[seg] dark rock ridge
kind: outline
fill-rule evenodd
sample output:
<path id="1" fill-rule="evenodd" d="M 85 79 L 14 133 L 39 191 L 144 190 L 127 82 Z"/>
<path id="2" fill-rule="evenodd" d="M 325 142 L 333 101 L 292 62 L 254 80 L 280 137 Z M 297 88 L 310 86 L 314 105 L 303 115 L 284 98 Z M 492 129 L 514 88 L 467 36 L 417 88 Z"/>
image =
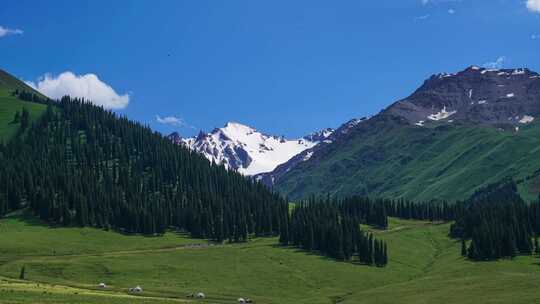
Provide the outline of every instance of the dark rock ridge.
<path id="1" fill-rule="evenodd" d="M 178 144 L 182 144 L 182 139 L 181 135 L 177 132 L 174 132 L 170 134 L 166 137 L 174 143 L 180 145 Z"/>
<path id="2" fill-rule="evenodd" d="M 489 125 L 517 125 L 530 122 L 540 115 L 540 76 L 535 72 L 525 69 L 486 69 L 473 66 L 456 74 L 440 74 L 434 75 L 425 81 L 423 85 L 410 96 L 391 105 L 384 113 L 402 117 L 411 123 L 421 126 L 427 123 L 438 121 L 453 122 L 462 122 Z"/>

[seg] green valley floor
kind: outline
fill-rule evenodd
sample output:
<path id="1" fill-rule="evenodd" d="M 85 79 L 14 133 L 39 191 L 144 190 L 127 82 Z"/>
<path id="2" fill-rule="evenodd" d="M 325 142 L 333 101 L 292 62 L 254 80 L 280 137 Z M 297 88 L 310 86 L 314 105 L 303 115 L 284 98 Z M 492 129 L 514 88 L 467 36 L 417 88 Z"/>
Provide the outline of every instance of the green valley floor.
<path id="1" fill-rule="evenodd" d="M 475 263 L 464 260 L 459 254 L 461 244 L 447 237 L 449 224 L 391 219 L 389 230 L 374 232 L 388 242 L 390 261 L 386 269 L 340 262 L 297 250 L 278 246 L 276 238 L 253 239 L 247 244 L 217 245 L 171 232 L 161 237 L 130 236 L 91 228 L 56 228 L 47 226 L 29 216 L 15 214 L 0 220 L 0 303 L 172 303 L 187 302 L 218 303 L 236 303 L 239 297 L 252 299 L 257 303 L 461 303 L 540 303 L 540 259 L 536 257 L 519 257 L 513 260 Z M 197 300 L 185 296 L 200 291 L 206 294 L 206 300 Z M 139 295 L 129 295 L 127 289 L 138 285 L 144 289 Z M 97 288 L 100 282 L 106 282 L 109 287 L 105 290 Z M 19 279 L 23 265 L 25 270 L 25 280 Z"/>

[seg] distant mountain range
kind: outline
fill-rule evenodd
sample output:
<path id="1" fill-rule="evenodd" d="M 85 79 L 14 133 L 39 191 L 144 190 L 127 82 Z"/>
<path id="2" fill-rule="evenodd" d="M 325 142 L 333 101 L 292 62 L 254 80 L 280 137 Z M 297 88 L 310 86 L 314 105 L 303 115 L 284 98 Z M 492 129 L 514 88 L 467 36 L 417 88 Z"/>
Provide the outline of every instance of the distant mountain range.
<path id="1" fill-rule="evenodd" d="M 418 200 L 452 200 L 466 198 L 479 188 L 507 177 L 518 179 L 521 195 L 534 199 L 540 192 L 540 123 L 536 120 L 540 115 L 540 75 L 528 69 L 488 69 L 472 66 L 457 73 L 444 73 L 433 75 L 408 97 L 397 101 L 376 115 L 370 117 L 350 120 L 335 130 L 329 128 L 295 140 L 267 135 L 247 126 L 230 122 L 224 127 L 190 138 L 182 138 L 176 133 L 169 135 L 170 139 L 201 153 L 209 159 L 257 179 L 293 199 L 304 198 L 310 195 L 330 194 L 337 196 L 360 195 L 390 197 L 401 197 Z"/>
<path id="2" fill-rule="evenodd" d="M 257 175 L 258 179 L 293 199 L 303 198 L 315 194 L 327 194 L 342 196 L 358 194 L 385 197 L 402 197 L 418 200 L 441 199 L 445 200 L 464 199 L 481 187 L 509 176 L 518 180 L 521 194 L 531 199 L 536 197 L 540 191 L 540 179 L 538 173 L 540 166 L 540 125 L 537 120 L 540 115 L 540 75 L 528 69 L 488 69 L 473 66 L 454 74 L 444 73 L 431 76 L 425 83 L 408 97 L 394 103 L 378 114 L 366 120 L 348 122 L 334 132 L 326 141 L 302 152 L 278 167 L 273 172 Z"/>
<path id="3" fill-rule="evenodd" d="M 277 166 L 288 161 L 290 159 L 301 152 L 311 148 L 331 136 L 334 130 L 329 128 L 307 135 L 302 138 L 289 140 L 281 136 L 274 136 L 265 134 L 245 125 L 234 122 L 229 122 L 224 127 L 215 129 L 208 133 L 200 132 L 197 137 L 182 138 L 177 132 L 173 133 L 168 136 L 175 143 L 187 146 L 189 148 L 202 154 L 211 161 L 219 164 L 223 164 L 226 168 L 235 170 L 245 175 L 254 175 L 274 170 Z"/>

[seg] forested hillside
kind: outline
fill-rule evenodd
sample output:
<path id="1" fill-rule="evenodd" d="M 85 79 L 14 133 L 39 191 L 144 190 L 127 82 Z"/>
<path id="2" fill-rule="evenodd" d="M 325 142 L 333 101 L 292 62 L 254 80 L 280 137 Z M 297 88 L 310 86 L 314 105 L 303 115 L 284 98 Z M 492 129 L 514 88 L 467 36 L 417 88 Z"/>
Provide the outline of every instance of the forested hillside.
<path id="1" fill-rule="evenodd" d="M 252 233 L 259 235 L 273 235 L 279 233 L 279 216 L 288 210 L 286 202 L 260 184 L 251 181 L 238 174 L 211 163 L 201 156 L 173 143 L 147 127 L 81 100 L 65 97 L 56 103 L 35 94 L 14 88 L 10 96 L 39 103 L 47 109 L 42 116 L 33 123 L 17 124 L 18 130 L 15 137 L 0 147 L 0 186 L 0 214 L 27 207 L 41 218 L 56 225 L 71 225 L 90 226 L 149 234 L 161 234 L 169 227 L 189 231 L 192 236 L 218 240 L 243 241 Z M 19 115 L 28 115 L 24 106 Z"/>

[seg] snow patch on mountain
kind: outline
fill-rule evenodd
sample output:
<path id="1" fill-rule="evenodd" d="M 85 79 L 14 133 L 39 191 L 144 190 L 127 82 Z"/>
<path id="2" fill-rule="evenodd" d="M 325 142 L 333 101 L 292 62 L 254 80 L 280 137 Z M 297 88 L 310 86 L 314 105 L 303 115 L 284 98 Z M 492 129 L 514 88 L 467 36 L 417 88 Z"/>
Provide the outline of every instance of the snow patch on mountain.
<path id="1" fill-rule="evenodd" d="M 438 113 L 432 114 L 427 117 L 428 119 L 436 121 L 440 120 L 445 119 L 458 112 L 456 111 L 452 111 L 448 112 L 446 109 L 446 106 L 444 106 Z"/>
<path id="2" fill-rule="evenodd" d="M 312 151 L 308 151 L 310 152 L 307 152 L 303 159 L 303 161 L 305 161 L 309 160 L 312 156 L 314 152 Z"/>
<path id="3" fill-rule="evenodd" d="M 524 115 L 519 121 L 519 123 L 526 124 L 531 122 L 534 121 L 535 118 L 532 116 L 528 115 Z"/>

